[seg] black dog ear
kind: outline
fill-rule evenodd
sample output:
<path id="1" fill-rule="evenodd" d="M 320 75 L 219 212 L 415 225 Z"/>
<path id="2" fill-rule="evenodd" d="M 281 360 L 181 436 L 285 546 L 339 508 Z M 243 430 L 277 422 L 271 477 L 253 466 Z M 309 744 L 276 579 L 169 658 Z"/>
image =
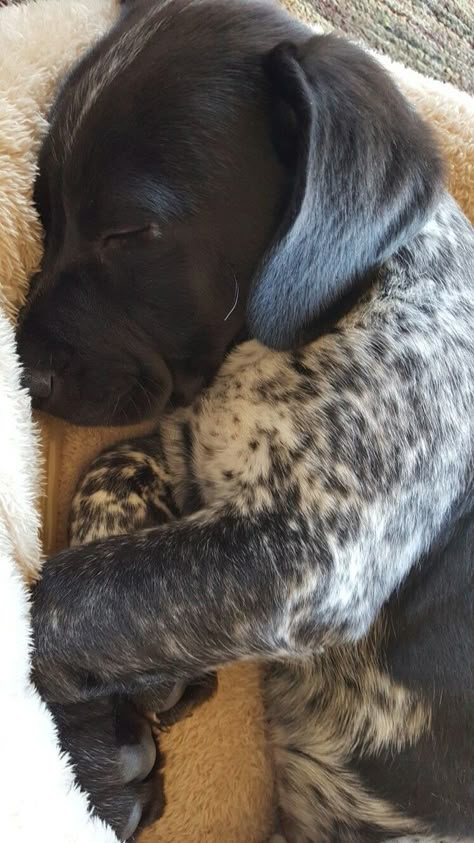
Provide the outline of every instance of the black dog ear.
<path id="1" fill-rule="evenodd" d="M 280 229 L 256 277 L 248 302 L 248 322 L 251 335 L 272 347 L 283 349 L 299 344 L 308 336 L 308 328 L 338 309 L 338 303 L 356 292 L 372 271 L 418 232 L 428 215 L 443 184 L 442 162 L 430 131 L 379 64 L 357 46 L 331 35 L 312 37 L 300 47 L 281 43 L 265 59 L 264 69 L 271 88 L 273 130 L 276 147 L 284 164 L 292 169 L 292 193 Z"/>

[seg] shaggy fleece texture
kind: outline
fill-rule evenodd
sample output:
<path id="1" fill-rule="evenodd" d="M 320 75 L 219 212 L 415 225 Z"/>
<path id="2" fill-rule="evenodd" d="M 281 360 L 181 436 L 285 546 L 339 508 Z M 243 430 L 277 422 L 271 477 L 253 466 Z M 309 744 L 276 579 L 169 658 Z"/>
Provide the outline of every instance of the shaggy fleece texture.
<path id="1" fill-rule="evenodd" d="M 85 796 L 74 787 L 71 771 L 58 749 L 52 719 L 28 680 L 29 637 L 26 583 L 35 576 L 41 566 L 38 510 L 43 520 L 43 549 L 48 553 L 64 544 L 68 508 L 77 479 L 89 461 L 104 445 L 129 434 L 129 430 L 82 430 L 47 418 L 32 422 L 27 398 L 20 388 L 12 325 L 41 257 L 41 232 L 31 201 L 37 147 L 46 128 L 45 116 L 58 77 L 80 52 L 110 24 L 117 12 L 115 0 L 40 0 L 0 9 L 0 420 L 2 436 L 0 467 L 0 736 L 2 767 L 0 839 L 15 843 L 47 840 L 51 843 L 112 843 L 116 837 L 100 823 L 89 818 Z M 255 667 L 240 666 L 223 672 L 218 695 L 188 720 L 178 725 L 163 741 L 167 759 L 168 808 L 164 818 L 142 836 L 142 843 L 263 843 L 271 826 L 273 807 L 272 774 L 264 739 L 262 709 Z M 474 218 L 474 102 L 466 95 L 397 66 L 391 66 L 405 91 L 436 127 L 449 162 L 450 187 L 467 212 Z M 43 496 L 38 492 L 42 466 L 45 478 Z"/>
<path id="2" fill-rule="evenodd" d="M 2 442 L 0 477 L 0 646 L 0 730 L 1 764 L 0 780 L 1 840 L 10 843 L 29 843 L 47 841 L 51 843 L 117 843 L 115 835 L 96 819 L 89 818 L 87 799 L 74 784 L 73 773 L 66 759 L 58 754 L 55 729 L 50 714 L 29 681 L 29 648 L 28 604 L 24 581 L 37 571 L 40 565 L 39 520 L 36 507 L 39 455 L 37 431 L 32 423 L 28 397 L 19 387 L 20 372 L 15 352 L 13 330 L 4 313 L 0 311 L 0 411 Z M 0 184 L 6 174 L 0 164 Z M 3 115 L 2 103 L 0 107 L 0 128 Z M 3 198 L 0 185 L 0 203 Z"/>

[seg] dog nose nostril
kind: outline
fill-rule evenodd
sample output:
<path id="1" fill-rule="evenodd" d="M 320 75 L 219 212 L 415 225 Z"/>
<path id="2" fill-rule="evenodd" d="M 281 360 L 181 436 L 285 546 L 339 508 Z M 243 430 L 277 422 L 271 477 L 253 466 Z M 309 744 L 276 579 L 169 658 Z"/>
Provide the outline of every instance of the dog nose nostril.
<path id="1" fill-rule="evenodd" d="M 35 369 L 28 368 L 24 370 L 22 378 L 22 385 L 27 388 L 32 398 L 37 399 L 42 399 L 50 397 L 53 387 L 53 372 L 49 370 Z"/>

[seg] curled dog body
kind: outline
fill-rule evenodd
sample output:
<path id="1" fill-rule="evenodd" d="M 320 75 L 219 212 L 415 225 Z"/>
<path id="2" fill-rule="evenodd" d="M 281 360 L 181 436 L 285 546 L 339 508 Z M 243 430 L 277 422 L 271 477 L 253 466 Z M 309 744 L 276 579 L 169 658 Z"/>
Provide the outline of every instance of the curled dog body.
<path id="1" fill-rule="evenodd" d="M 472 670 L 467 642 L 472 641 L 471 533 L 474 390 L 473 229 L 443 187 L 441 163 L 430 134 L 376 62 L 352 45 L 331 36 L 314 36 L 271 4 L 173 3 L 135 3 L 113 33 L 75 69 L 59 98 L 43 154 L 38 193 L 47 231 L 45 264 L 19 328 L 19 346 L 26 366 L 51 373 L 51 394 L 35 396 L 39 406 L 71 419 L 118 422 L 165 407 L 166 412 L 152 437 L 120 446 L 98 458 L 83 482 L 73 507 L 72 548 L 49 561 L 34 592 L 35 677 L 47 700 L 63 705 L 119 695 L 138 697 L 206 676 L 233 660 L 261 659 L 271 739 L 275 749 L 281 827 L 290 842 L 378 841 L 412 833 L 472 834 L 472 758 L 455 735 L 472 728 Z M 109 129 L 123 174 L 121 218 L 108 210 L 99 186 L 78 192 L 70 173 L 86 153 L 102 175 L 101 154 L 84 143 L 120 83 L 140 92 L 157 69 L 161 68 L 155 161 L 147 146 L 132 145 L 123 114 Z M 183 159 L 183 117 L 175 102 L 184 109 L 197 150 Z M 95 303 L 112 301 L 103 335 L 96 335 Z M 174 86 L 191 65 L 198 84 L 187 92 Z M 107 374 L 119 404 L 98 389 Z M 129 295 L 146 305 L 127 311 Z M 171 409 L 179 392 L 189 406 Z M 205 139 L 207 162 L 198 154 Z M 200 261 L 190 261 L 197 242 Z M 196 314 L 192 302 L 207 303 Z M 148 404 L 136 403 L 144 389 Z M 239 342 L 246 329 L 254 339 Z"/>

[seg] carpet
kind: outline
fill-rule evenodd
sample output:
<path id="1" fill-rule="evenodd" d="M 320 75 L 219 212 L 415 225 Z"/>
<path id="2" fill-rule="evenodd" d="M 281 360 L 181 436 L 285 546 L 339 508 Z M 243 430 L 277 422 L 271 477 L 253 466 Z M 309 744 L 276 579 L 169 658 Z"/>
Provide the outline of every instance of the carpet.
<path id="1" fill-rule="evenodd" d="M 450 83 L 474 95 L 474 3 L 470 0 L 298 0 L 297 5 L 301 16 L 327 30 L 332 29 L 347 35 L 425 75 Z"/>

